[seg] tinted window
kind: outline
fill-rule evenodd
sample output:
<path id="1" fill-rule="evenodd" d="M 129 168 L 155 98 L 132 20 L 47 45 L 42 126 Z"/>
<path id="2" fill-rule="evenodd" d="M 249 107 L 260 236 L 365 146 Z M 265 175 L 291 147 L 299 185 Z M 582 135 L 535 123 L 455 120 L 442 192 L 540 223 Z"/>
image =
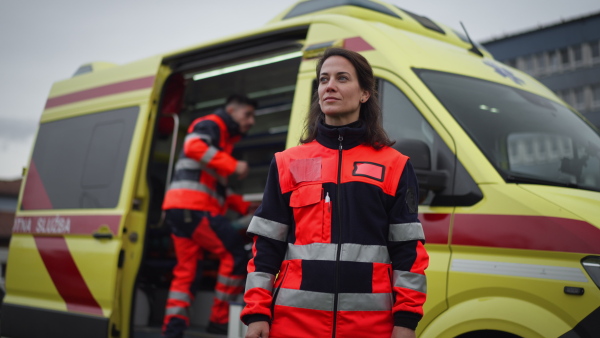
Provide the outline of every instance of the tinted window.
<path id="1" fill-rule="evenodd" d="M 139 108 L 131 107 L 45 123 L 40 126 L 27 179 L 22 205 L 22 210 L 53 209 L 104 208 L 114 208 L 118 203 L 125 167 Z"/>
<path id="2" fill-rule="evenodd" d="M 432 71 L 421 71 L 420 76 L 427 85 L 468 134 L 507 182 L 533 183 L 575 187 L 600 191 L 600 136 L 576 114 L 561 104 L 520 89 L 464 76 Z"/>
<path id="3" fill-rule="evenodd" d="M 418 178 L 422 183 L 422 173 L 427 172 L 445 173 L 448 178 L 444 189 L 435 192 L 429 191 L 425 196 L 425 189 L 420 191 L 421 203 L 436 206 L 446 205 L 447 206 L 472 205 L 478 202 L 482 197 L 481 192 L 465 169 L 445 143 L 403 92 L 390 82 L 383 81 L 379 82 L 379 89 L 383 115 L 383 124 L 388 136 L 397 142 L 393 147 L 411 158 L 412 165 L 416 169 Z"/>
<path id="4" fill-rule="evenodd" d="M 398 15 L 386 7 L 380 4 L 367 0 L 312 0 L 299 3 L 283 18 L 287 19 L 306 14 L 335 7 L 346 6 L 346 5 L 360 7 L 375 11 L 395 17 L 400 18 Z"/>

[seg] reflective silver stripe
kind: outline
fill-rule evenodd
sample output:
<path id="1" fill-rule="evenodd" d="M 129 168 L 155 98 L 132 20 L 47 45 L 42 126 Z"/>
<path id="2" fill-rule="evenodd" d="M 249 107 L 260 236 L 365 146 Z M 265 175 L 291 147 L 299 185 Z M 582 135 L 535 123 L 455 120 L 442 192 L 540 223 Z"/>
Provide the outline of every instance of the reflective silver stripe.
<path id="1" fill-rule="evenodd" d="M 169 189 L 185 189 L 194 190 L 206 193 L 211 195 L 215 195 L 216 193 L 217 192 L 213 190 L 207 186 L 201 183 L 196 181 L 184 180 L 180 180 L 178 181 L 173 181 L 170 185 Z"/>
<path id="2" fill-rule="evenodd" d="M 218 275 L 217 280 L 217 282 L 227 286 L 244 286 L 245 284 L 245 279 L 243 278 L 237 278 L 237 279 L 226 277 L 227 276 Z"/>
<path id="3" fill-rule="evenodd" d="M 253 288 L 261 288 L 266 290 L 272 293 L 275 276 L 271 274 L 263 272 L 253 272 L 249 273 L 247 277 L 245 290 L 247 291 Z"/>
<path id="4" fill-rule="evenodd" d="M 227 178 L 218 174 L 215 170 L 206 166 L 199 162 L 189 158 L 181 158 L 176 162 L 175 170 L 201 170 L 216 178 L 222 185 L 227 185 Z"/>
<path id="5" fill-rule="evenodd" d="M 422 226 L 420 222 L 415 222 L 413 223 L 390 224 L 390 227 L 388 239 L 390 241 L 401 241 L 420 240 L 424 240 L 425 237 Z"/>
<path id="6" fill-rule="evenodd" d="M 198 191 L 206 193 L 217 200 L 220 205 L 224 204 L 225 200 L 223 197 L 218 195 L 217 192 L 211 189 L 205 185 L 199 182 L 195 181 L 183 180 L 178 181 L 174 181 L 170 183 L 169 189 L 186 189 Z"/>
<path id="7" fill-rule="evenodd" d="M 184 301 L 188 303 L 191 303 L 191 299 L 190 295 L 184 292 L 172 291 L 170 291 L 167 298 L 172 299 Z"/>
<path id="8" fill-rule="evenodd" d="M 254 216 L 251 221 L 247 231 L 251 233 L 269 238 L 280 241 L 286 241 L 289 229 L 288 225 L 263 218 L 256 216 Z"/>
<path id="9" fill-rule="evenodd" d="M 277 305 L 289 306 L 299 308 L 316 310 L 333 311 L 334 306 L 334 295 L 329 293 L 324 293 L 308 291 L 290 289 L 280 288 L 275 303 Z"/>
<path id="10" fill-rule="evenodd" d="M 200 157 L 200 162 L 206 164 L 208 164 L 215 156 L 219 151 L 218 149 L 212 146 L 210 146 L 205 152 L 201 158 Z"/>
<path id="11" fill-rule="evenodd" d="M 338 311 L 391 311 L 393 304 L 392 294 L 388 293 L 340 293 L 338 299 Z"/>
<path id="12" fill-rule="evenodd" d="M 451 266 L 451 271 L 511 276 L 537 278 L 560 280 L 579 282 L 588 282 L 587 278 L 580 268 L 575 268 L 555 266 L 540 265 L 487 261 L 474 260 L 454 259 Z"/>
<path id="13" fill-rule="evenodd" d="M 274 304 L 298 308 L 327 311 L 333 311 L 334 299 L 334 294 L 281 288 Z M 338 299 L 338 311 L 390 311 L 394 302 L 390 293 L 340 293 Z"/>
<path id="14" fill-rule="evenodd" d="M 307 260 L 322 260 L 335 261 L 336 257 L 337 248 L 337 244 L 321 243 L 311 243 L 313 244 L 301 245 L 288 244 L 288 249 L 284 260 L 300 259 Z"/>
<path id="15" fill-rule="evenodd" d="M 427 280 L 425 275 L 423 275 L 406 271 L 394 270 L 393 273 L 393 282 L 395 287 L 405 288 L 417 291 L 423 293 L 427 293 Z"/>
<path id="16" fill-rule="evenodd" d="M 166 307 L 165 315 L 178 315 L 186 317 L 189 317 L 188 308 L 180 307 L 168 307 L 167 309 Z"/>
<path id="17" fill-rule="evenodd" d="M 365 245 L 346 243 L 342 244 L 341 251 L 341 255 L 340 260 L 345 261 L 359 262 L 376 263 L 390 263 L 391 261 L 389 255 L 388 250 L 386 246 L 371 245 Z"/>
<path id="18" fill-rule="evenodd" d="M 227 185 L 227 177 L 222 176 L 218 174 L 217 173 L 215 169 L 209 168 L 205 165 L 203 163 L 199 163 L 200 165 L 200 169 L 207 173 L 211 176 L 217 179 L 218 182 L 225 186 Z"/>
<path id="19" fill-rule="evenodd" d="M 175 168 L 177 170 L 200 170 L 201 166 L 199 162 L 192 159 L 186 158 L 180 158 L 177 162 Z"/>
<path id="20" fill-rule="evenodd" d="M 209 135 L 205 134 L 197 133 L 191 133 L 186 136 L 184 143 L 187 142 L 192 139 L 201 139 L 205 141 L 206 143 L 211 144 L 212 144 L 212 139 Z"/>
<path id="21" fill-rule="evenodd" d="M 346 243 L 342 244 L 340 260 L 343 261 L 377 263 L 390 263 L 390 259 L 387 247 L 375 245 L 365 245 Z M 288 244 L 288 248 L 285 259 L 288 260 L 292 259 L 315 260 L 325 260 L 336 261 L 337 244 L 323 243 L 311 243 L 313 244 L 301 245 Z"/>
<path id="22" fill-rule="evenodd" d="M 239 294 L 229 294 L 216 290 L 215 291 L 215 297 L 223 301 L 229 302 L 237 300 Z"/>

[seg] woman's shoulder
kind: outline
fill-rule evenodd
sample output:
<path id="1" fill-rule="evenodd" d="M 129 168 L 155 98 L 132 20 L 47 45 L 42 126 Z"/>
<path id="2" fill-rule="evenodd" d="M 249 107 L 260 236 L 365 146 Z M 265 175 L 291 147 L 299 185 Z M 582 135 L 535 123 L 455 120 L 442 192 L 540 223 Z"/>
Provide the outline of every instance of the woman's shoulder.
<path id="1" fill-rule="evenodd" d="M 298 145 L 276 153 L 276 156 L 291 157 L 304 156 L 307 152 L 308 150 L 313 148 L 319 144 L 315 141 L 312 141 L 307 143 Z"/>
<path id="2" fill-rule="evenodd" d="M 363 145 L 363 147 L 367 149 L 375 155 L 373 156 L 379 156 L 393 160 L 404 160 L 408 157 L 400 152 L 400 151 L 391 146 L 384 146 L 380 148 L 375 148 L 371 146 L 367 145 Z"/>

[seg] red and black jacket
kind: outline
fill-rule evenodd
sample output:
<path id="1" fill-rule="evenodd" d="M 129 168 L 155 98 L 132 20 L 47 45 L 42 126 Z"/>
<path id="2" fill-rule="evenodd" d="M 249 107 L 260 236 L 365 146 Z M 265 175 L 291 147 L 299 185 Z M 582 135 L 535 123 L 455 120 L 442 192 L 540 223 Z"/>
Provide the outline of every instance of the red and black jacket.
<path id="1" fill-rule="evenodd" d="M 183 148 L 175 167 L 175 173 L 165 197 L 163 204 L 163 209 L 185 209 L 206 211 L 216 214 L 223 214 L 228 207 L 242 214 L 246 214 L 249 203 L 243 201 L 240 195 L 233 194 L 227 187 L 227 177 L 235 171 L 237 160 L 231 156 L 234 145 L 242 136 L 239 131 L 239 125 L 222 109 L 213 114 L 209 115 L 194 120 L 188 129 Z"/>
<path id="2" fill-rule="evenodd" d="M 408 157 L 389 147 L 378 150 L 363 143 L 365 127 L 357 123 L 338 128 L 320 125 L 315 141 L 277 153 L 271 166 L 262 203 L 251 222 L 247 232 L 254 236 L 253 259 L 249 262 L 245 298 L 246 305 L 241 318 L 246 324 L 263 320 L 271 322 L 271 337 L 389 337 L 395 325 L 415 329 L 422 316 L 422 306 L 426 297 L 426 278 L 424 272 L 430 260 L 424 248 L 424 234 L 418 217 L 418 183 Z"/>

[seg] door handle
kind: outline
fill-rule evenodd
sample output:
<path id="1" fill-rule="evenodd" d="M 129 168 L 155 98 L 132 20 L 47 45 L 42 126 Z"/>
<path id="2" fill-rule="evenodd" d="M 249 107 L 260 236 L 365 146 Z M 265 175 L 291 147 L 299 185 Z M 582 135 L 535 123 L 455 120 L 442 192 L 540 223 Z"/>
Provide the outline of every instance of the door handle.
<path id="1" fill-rule="evenodd" d="M 94 234 L 93 232 L 93 237 L 100 240 L 101 239 L 112 239 L 113 237 L 114 236 L 110 233 L 105 233 L 95 232 Z"/>

